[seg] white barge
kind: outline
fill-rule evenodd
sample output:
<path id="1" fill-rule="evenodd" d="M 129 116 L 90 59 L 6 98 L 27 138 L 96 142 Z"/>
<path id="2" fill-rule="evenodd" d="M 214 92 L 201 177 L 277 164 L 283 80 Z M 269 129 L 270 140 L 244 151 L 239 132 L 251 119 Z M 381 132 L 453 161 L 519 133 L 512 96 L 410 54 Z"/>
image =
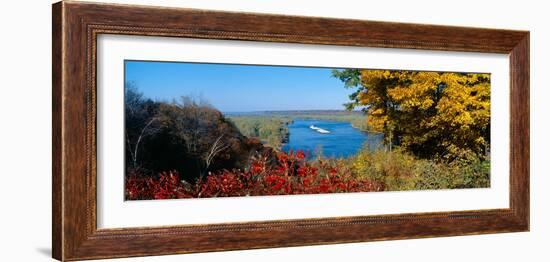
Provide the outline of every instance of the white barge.
<path id="1" fill-rule="evenodd" d="M 311 126 L 309 128 L 322 134 L 329 134 L 330 132 L 330 131 L 317 127 L 313 125 L 309 125 Z"/>

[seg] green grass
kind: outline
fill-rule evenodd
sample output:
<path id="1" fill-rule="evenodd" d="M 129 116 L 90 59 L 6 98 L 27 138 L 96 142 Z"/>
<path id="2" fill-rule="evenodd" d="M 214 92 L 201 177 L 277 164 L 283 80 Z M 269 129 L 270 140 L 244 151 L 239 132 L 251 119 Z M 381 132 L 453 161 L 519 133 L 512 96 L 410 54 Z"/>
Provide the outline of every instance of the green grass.
<path id="1" fill-rule="evenodd" d="M 464 160 L 458 160 L 451 162 L 444 162 L 417 158 L 408 153 L 402 151 L 398 149 L 391 151 L 380 150 L 372 151 L 365 149 L 347 160 L 355 175 L 364 178 L 384 184 L 386 191 L 417 190 L 444 189 L 469 188 L 485 188 L 490 186 L 490 164 L 489 160 L 473 159 L 468 161 Z"/>

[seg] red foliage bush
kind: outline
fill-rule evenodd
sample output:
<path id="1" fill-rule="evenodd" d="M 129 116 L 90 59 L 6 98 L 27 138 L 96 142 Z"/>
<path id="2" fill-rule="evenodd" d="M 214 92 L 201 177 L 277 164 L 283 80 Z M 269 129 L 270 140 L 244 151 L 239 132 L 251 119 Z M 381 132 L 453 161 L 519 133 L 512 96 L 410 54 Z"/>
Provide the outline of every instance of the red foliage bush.
<path id="1" fill-rule="evenodd" d="M 242 196 L 278 195 L 359 192 L 382 191 L 384 186 L 365 179 L 359 179 L 353 176 L 350 170 L 345 165 L 334 162 L 319 160 L 313 164 L 305 160 L 306 156 L 303 151 L 291 152 L 287 153 L 278 153 L 275 164 L 269 162 L 267 157 L 260 157 L 252 160 L 250 166 L 247 170 L 224 170 L 211 173 L 207 176 L 199 179 L 193 184 L 178 180 L 179 175 L 174 171 L 160 173 L 158 178 L 144 177 L 137 174 L 132 174 L 127 177 L 125 192 L 127 200 L 160 199 L 195 198 Z"/>

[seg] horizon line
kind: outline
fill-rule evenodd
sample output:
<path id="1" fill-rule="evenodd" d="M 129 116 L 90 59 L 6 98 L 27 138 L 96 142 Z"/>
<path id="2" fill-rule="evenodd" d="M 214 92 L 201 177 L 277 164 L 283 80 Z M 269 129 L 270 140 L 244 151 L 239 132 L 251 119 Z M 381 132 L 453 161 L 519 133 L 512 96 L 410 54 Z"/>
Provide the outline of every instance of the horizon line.
<path id="1" fill-rule="evenodd" d="M 360 112 L 363 110 L 359 109 L 350 110 L 342 109 L 287 109 L 283 110 L 261 110 L 241 111 L 224 111 L 220 110 L 220 112 L 225 113 L 255 113 L 274 112 L 292 112 L 311 111 L 331 111 L 350 112 Z"/>

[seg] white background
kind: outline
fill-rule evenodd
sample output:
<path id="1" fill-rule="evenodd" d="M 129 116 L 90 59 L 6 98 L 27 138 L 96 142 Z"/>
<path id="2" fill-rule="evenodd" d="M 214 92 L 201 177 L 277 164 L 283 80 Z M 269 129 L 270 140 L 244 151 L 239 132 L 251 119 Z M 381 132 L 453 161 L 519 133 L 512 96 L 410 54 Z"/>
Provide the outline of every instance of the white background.
<path id="1" fill-rule="evenodd" d="M 266 0 L 262 1 L 195 1 L 116 1 L 130 3 L 143 3 L 212 9 L 350 18 L 518 29 L 531 30 L 531 111 L 531 232 L 523 233 L 392 241 L 292 248 L 285 248 L 127 259 L 127 261 L 279 261 L 292 260 L 315 261 L 356 260 L 395 261 L 405 260 L 412 261 L 549 261 L 549 256 L 545 249 L 550 241 L 550 213 L 548 209 L 550 198 L 550 170 L 548 166 L 548 155 L 550 127 L 548 123 L 548 101 L 550 94 L 546 70 L 550 68 L 549 55 L 550 29 L 545 25 L 548 21 L 547 9 L 543 1 L 515 1 L 507 3 L 500 1 L 451 1 L 446 4 L 440 1 L 409 1 L 403 0 L 370 2 L 341 0 L 331 1 Z M 0 218 L 1 261 L 48 261 L 51 254 L 51 80 L 51 1 L 37 1 L 12 1 L 4 3 L 0 11 L 0 24 L 2 35 L 0 54 L 0 171 L 0 199 L 2 206 Z"/>

